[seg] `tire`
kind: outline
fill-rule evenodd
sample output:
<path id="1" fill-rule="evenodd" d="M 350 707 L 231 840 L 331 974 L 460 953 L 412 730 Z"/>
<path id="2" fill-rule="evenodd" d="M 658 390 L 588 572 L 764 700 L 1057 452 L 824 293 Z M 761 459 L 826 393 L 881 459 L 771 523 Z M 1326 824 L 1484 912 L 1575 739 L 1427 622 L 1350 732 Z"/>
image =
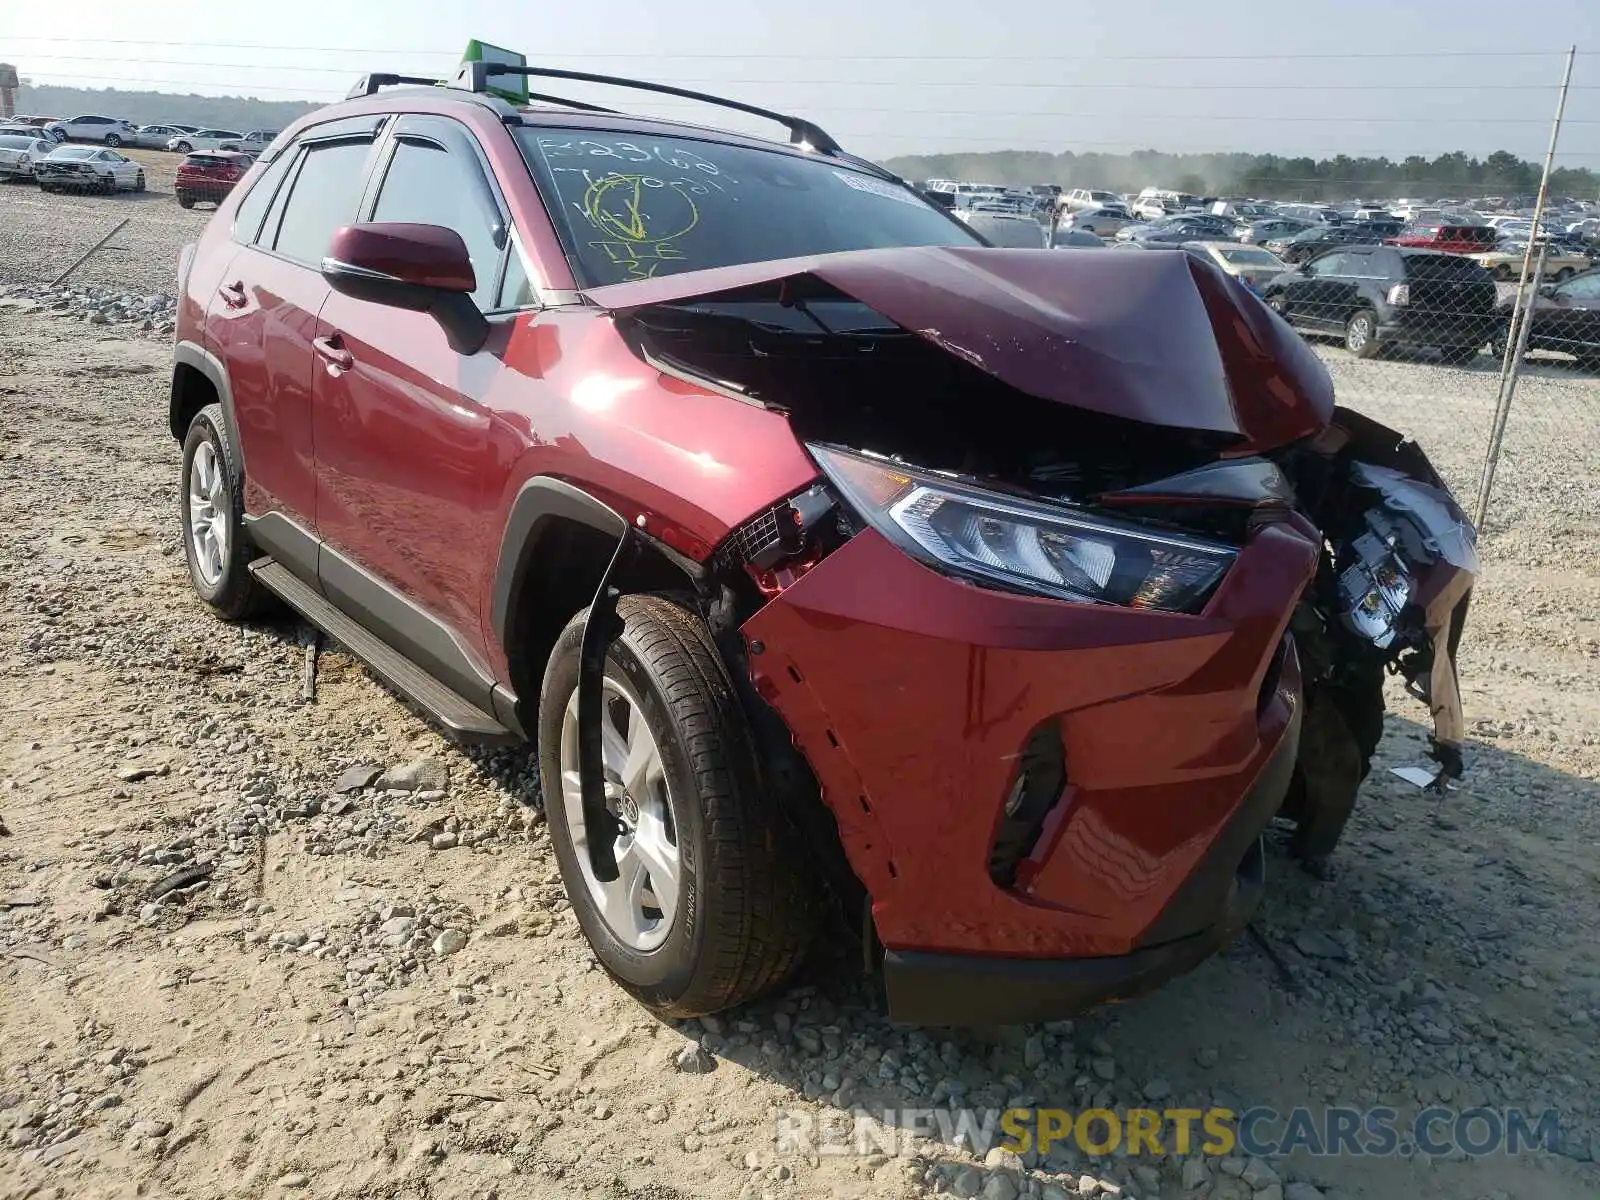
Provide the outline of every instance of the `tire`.
<path id="1" fill-rule="evenodd" d="M 1512 269 L 1507 265 L 1501 265 L 1494 268 L 1492 272 L 1493 278 L 1497 281 L 1504 282 L 1508 282 L 1512 281 L 1513 277 Z"/>
<path id="2" fill-rule="evenodd" d="M 1377 357 L 1381 347 L 1376 334 L 1377 326 L 1376 314 L 1369 309 L 1360 309 L 1347 320 L 1345 331 L 1345 346 L 1348 351 L 1362 359 L 1371 359 Z"/>
<path id="3" fill-rule="evenodd" d="M 147 187 L 144 173 L 141 171 L 136 175 L 133 191 L 141 193 L 145 192 Z"/>
<path id="4" fill-rule="evenodd" d="M 119 148 L 122 144 L 122 139 L 117 134 L 108 134 L 105 139 L 105 146 L 112 148 Z"/>
<path id="5" fill-rule="evenodd" d="M 1558 283 L 1570 278 L 1573 273 L 1572 269 L 1563 267 L 1555 271 L 1552 277 L 1553 281 Z"/>
<path id="6" fill-rule="evenodd" d="M 237 466 L 238 458 L 227 434 L 220 404 L 212 403 L 201 410 L 191 422 L 183 444 L 179 502 L 182 537 L 191 580 L 197 594 L 225 621 L 240 621 L 268 607 L 268 596 L 247 569 L 250 561 L 258 554 L 243 523 L 243 487 Z M 208 510 L 218 518 L 212 533 L 221 533 L 223 544 L 212 563 L 201 564 L 192 524 L 200 509 L 193 501 L 196 486 L 209 501 Z M 196 472 L 196 459 L 208 459 L 216 473 L 214 486 L 208 488 Z"/>
<path id="7" fill-rule="evenodd" d="M 180 141 L 175 148 L 176 152 L 184 155 L 191 153 L 193 149 L 192 144 L 186 141 Z"/>
<path id="8" fill-rule="evenodd" d="M 618 601 L 624 629 L 606 659 L 607 722 L 620 704 L 628 717 L 627 744 L 633 762 L 633 720 L 641 720 L 658 756 L 659 778 L 611 802 L 645 830 L 643 811 L 669 812 L 678 881 L 670 919 L 656 894 L 655 878 L 637 866 L 646 856 L 618 862 L 648 880 L 656 915 L 654 928 L 621 933 L 602 911 L 594 892 L 605 887 L 586 874 L 588 849 L 581 840 L 581 812 L 562 778 L 575 779 L 576 694 L 585 613 L 575 617 L 560 637 L 545 671 L 538 718 L 539 763 L 552 842 L 574 914 L 602 966 L 623 988 L 658 1015 L 676 1018 L 707 1014 L 741 1004 L 782 983 L 797 967 L 811 941 L 814 911 L 796 835 L 780 812 L 772 789 L 763 785 L 746 719 L 708 630 L 696 615 L 660 596 L 636 595 Z M 657 816 L 652 840 L 661 853 L 663 816 Z"/>
<path id="9" fill-rule="evenodd" d="M 1288 307 L 1286 299 L 1282 293 L 1277 293 L 1265 300 L 1267 307 L 1284 319 L 1288 321 Z"/>
<path id="10" fill-rule="evenodd" d="M 194 197 L 181 194 L 177 197 L 178 202 L 183 209 L 190 209 L 194 208 L 196 202 Z"/>

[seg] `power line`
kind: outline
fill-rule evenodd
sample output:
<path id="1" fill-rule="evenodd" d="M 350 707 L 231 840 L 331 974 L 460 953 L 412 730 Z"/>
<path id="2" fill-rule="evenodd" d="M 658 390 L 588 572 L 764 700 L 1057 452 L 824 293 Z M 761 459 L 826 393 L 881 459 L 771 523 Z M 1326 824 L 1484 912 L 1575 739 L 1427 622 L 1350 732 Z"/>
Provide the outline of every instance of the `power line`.
<path id="1" fill-rule="evenodd" d="M 1327 116 L 1266 113 L 1203 114 L 1199 113 L 1134 113 L 1119 111 L 1112 113 L 1035 110 L 1020 111 L 956 109 L 913 109 L 842 105 L 807 106 L 809 111 L 827 112 L 831 111 L 926 116 L 1041 117 L 1087 120 L 1117 120 L 1166 121 L 1181 119 L 1200 121 L 1305 122 L 1325 123 L 1331 119 Z M 1352 116 L 1344 114 L 1345 119 L 1371 123 L 1410 125 L 1467 124 L 1507 124 L 1549 126 L 1549 118 L 1488 116 L 1446 117 L 1428 115 L 1409 117 L 1387 116 Z M 205 87 L 229 87 L 229 83 L 119 76 L 75 75 L 76 79 L 168 86 Z M 681 80 L 686 83 L 716 83 L 726 86 L 761 86 L 762 80 Z M 302 93 L 308 89 L 249 84 L 253 89 Z M 1567 118 L 1566 124 L 1600 124 L 1600 119 Z M 687 108 L 700 106 L 660 103 L 657 107 Z M 808 82 L 822 84 L 830 81 L 785 81 L 795 83 Z M 49 86 L 73 86 L 59 83 Z"/>
<path id="2" fill-rule="evenodd" d="M 1216 62 L 1402 59 L 1488 59 L 1564 57 L 1566 50 L 1432 50 L 1249 54 L 1144 54 L 1122 55 L 1092 54 L 1071 55 L 909 54 L 827 54 L 830 61 L 1000 61 L 1025 62 L 1151 61 L 1212 61 Z M 437 56 L 443 53 L 438 47 L 415 49 L 377 49 L 370 47 L 318 47 L 227 42 L 219 43 L 146 39 L 115 39 L 34 35 L 11 37 L 9 41 L 104 45 L 193 46 L 208 49 L 227 49 Z M 616 59 L 699 60 L 815 60 L 819 55 L 727 52 L 671 53 L 651 50 L 551 54 L 549 58 L 597 60 Z"/>
<path id="3" fill-rule="evenodd" d="M 1349 84 L 1283 83 L 1182 83 L 1057 81 L 907 80 L 800 80 L 776 78 L 747 80 L 725 78 L 672 78 L 683 84 L 741 84 L 827 86 L 913 86 L 1060 89 L 1077 90 L 1146 90 L 1157 87 L 1188 91 L 1336 91 L 1369 92 L 1406 91 L 1514 91 L 1551 92 L 1555 85 L 1541 84 L 1461 83 L 1353 83 Z M 318 74 L 361 75 L 370 66 L 306 66 L 282 64 L 139 58 L 141 64 L 212 69 L 249 70 Z M 39 56 L 49 62 L 126 62 L 123 56 L 47 55 Z M 1576 85 L 1568 90 L 1600 91 L 1600 85 Z"/>

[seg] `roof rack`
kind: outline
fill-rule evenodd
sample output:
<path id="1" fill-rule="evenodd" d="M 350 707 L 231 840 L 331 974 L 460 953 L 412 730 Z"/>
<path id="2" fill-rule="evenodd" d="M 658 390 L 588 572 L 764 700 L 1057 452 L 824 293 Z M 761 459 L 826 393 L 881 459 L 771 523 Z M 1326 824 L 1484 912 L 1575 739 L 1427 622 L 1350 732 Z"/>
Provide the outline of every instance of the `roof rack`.
<path id="1" fill-rule="evenodd" d="M 488 92 L 490 76 L 501 75 L 562 79 L 623 87 L 693 100 L 742 112 L 773 121 L 789 130 L 791 143 L 806 145 L 822 154 L 844 155 L 843 148 L 830 135 L 810 121 L 730 99 L 663 84 L 592 73 L 479 61 L 462 62 L 458 73 L 448 86 L 476 93 Z M 556 102 L 593 110 L 593 106 L 575 105 L 571 101 L 559 100 Z"/>
<path id="2" fill-rule="evenodd" d="M 581 101 L 545 94 L 529 92 L 526 98 L 532 101 L 562 106 L 581 111 L 610 114 L 616 114 L 618 110 Z"/>
<path id="3" fill-rule="evenodd" d="M 380 88 L 406 85 L 435 86 L 443 85 L 446 81 L 434 78 L 386 73 L 376 73 L 362 76 L 346 95 L 347 100 L 375 94 Z"/>

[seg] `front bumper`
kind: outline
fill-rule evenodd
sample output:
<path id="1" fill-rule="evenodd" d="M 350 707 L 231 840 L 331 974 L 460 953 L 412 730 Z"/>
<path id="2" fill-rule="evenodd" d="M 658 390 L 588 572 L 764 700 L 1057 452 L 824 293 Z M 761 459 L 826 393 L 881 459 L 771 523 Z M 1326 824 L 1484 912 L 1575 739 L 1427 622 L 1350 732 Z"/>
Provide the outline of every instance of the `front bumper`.
<path id="1" fill-rule="evenodd" d="M 869 893 L 896 1014 L 915 1020 L 1031 1019 L 1133 991 L 1192 965 L 1233 933 L 1254 889 L 1236 875 L 1282 798 L 1298 747 L 1299 663 L 1284 628 L 1316 564 L 1319 547 L 1297 527 L 1273 524 L 1255 532 L 1203 613 L 1195 616 L 1060 602 L 984 589 L 940 575 L 907 557 L 871 529 L 857 535 L 763 608 L 744 627 L 754 685 L 783 719 L 817 777 L 851 866 Z M 996 880 L 991 859 L 1030 739 L 1041 729 L 1059 737 L 1067 781 L 1006 881 Z M 1033 1000 L 996 998 L 963 1017 L 968 1001 L 917 995 L 936 978 L 974 974 L 1027 983 Z"/>

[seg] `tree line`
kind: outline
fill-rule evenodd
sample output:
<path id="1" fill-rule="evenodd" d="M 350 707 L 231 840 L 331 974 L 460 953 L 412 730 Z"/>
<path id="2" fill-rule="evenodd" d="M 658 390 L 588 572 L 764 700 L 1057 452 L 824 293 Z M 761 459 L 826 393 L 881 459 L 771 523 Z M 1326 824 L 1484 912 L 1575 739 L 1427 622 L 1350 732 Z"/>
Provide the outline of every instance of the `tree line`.
<path id="1" fill-rule="evenodd" d="M 1124 154 L 1005 150 L 989 152 L 904 156 L 887 160 L 887 167 L 907 179 L 946 178 L 1013 185 L 1052 184 L 1130 192 L 1146 187 L 1162 187 L 1202 195 L 1241 195 L 1310 201 L 1402 197 L 1531 196 L 1538 188 L 1542 166 L 1501 149 L 1481 159 L 1457 150 L 1431 159 L 1417 154 L 1404 158 L 1335 156 L 1331 158 L 1238 153 L 1172 154 L 1147 149 Z M 1551 195 L 1600 199 L 1600 173 L 1584 168 L 1558 167 L 1552 171 Z"/>

